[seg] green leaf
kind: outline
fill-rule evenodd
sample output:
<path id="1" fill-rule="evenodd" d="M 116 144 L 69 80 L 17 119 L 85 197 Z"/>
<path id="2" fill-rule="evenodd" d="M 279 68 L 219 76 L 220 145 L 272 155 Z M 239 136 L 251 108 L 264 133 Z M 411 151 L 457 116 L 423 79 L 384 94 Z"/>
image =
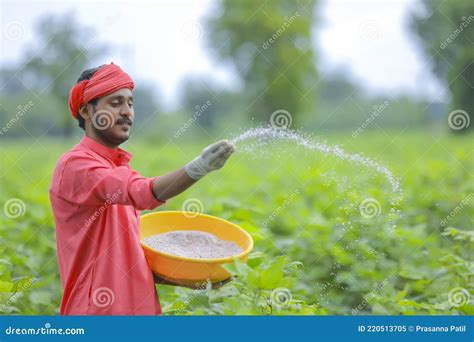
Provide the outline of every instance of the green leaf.
<path id="1" fill-rule="evenodd" d="M 0 292 L 13 292 L 13 289 L 14 283 L 6 281 L 4 281 L 0 280 Z"/>
<path id="2" fill-rule="evenodd" d="M 284 274 L 283 270 L 285 259 L 281 257 L 274 260 L 271 265 L 260 273 L 259 280 L 260 288 L 267 290 L 273 290 L 274 288 L 282 286 Z"/>
<path id="3" fill-rule="evenodd" d="M 38 290 L 30 293 L 29 298 L 33 304 L 37 304 L 48 305 L 51 303 L 51 299 L 52 293 L 45 291 L 38 291 Z"/>
<path id="4" fill-rule="evenodd" d="M 406 294 L 407 295 L 409 287 L 408 284 L 406 284 L 403 290 L 398 292 L 397 295 L 396 295 L 394 300 L 396 301 L 400 301 L 401 299 L 405 298 Z"/>

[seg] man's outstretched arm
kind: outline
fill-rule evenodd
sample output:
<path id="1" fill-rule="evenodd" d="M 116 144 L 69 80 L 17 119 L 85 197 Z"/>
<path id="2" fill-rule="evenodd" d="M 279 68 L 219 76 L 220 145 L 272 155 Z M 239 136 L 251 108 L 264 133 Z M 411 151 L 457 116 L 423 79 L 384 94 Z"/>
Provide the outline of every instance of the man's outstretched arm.
<path id="1" fill-rule="evenodd" d="M 234 151 L 234 146 L 226 140 L 221 140 L 205 148 L 201 154 L 182 168 L 159 177 L 153 181 L 153 192 L 156 198 L 160 200 L 165 201 L 179 194 L 188 188 L 210 172 L 221 168 Z"/>

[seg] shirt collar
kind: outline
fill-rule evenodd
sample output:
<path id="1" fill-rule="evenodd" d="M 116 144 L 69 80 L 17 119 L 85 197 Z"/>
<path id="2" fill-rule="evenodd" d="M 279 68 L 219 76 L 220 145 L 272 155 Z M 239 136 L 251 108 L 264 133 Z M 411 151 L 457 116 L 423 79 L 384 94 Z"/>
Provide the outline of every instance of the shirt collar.
<path id="1" fill-rule="evenodd" d="M 107 158 L 111 160 L 114 164 L 118 165 L 124 165 L 128 163 L 131 159 L 133 155 L 131 153 L 120 148 L 114 149 L 108 147 L 94 140 L 87 136 L 84 136 L 81 140 L 80 144 L 102 156 Z"/>

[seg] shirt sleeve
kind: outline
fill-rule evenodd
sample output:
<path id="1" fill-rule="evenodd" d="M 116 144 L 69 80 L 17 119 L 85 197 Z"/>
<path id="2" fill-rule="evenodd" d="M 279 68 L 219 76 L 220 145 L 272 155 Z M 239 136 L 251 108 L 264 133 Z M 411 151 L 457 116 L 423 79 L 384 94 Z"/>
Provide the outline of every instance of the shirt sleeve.
<path id="1" fill-rule="evenodd" d="M 115 204 L 130 205 L 139 210 L 151 210 L 166 202 L 156 198 L 152 190 L 153 182 L 157 177 L 146 178 L 142 176 L 136 171 L 127 166 L 107 167 L 91 156 L 73 156 L 66 161 L 64 166 L 62 175 L 59 182 L 59 195 L 69 201 L 82 205 L 94 205 Z"/>

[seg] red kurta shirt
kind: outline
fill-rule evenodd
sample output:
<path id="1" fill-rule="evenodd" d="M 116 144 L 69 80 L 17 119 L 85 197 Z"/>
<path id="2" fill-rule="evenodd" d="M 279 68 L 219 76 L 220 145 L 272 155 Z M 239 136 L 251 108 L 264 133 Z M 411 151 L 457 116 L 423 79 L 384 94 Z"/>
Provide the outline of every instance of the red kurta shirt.
<path id="1" fill-rule="evenodd" d="M 61 156 L 53 173 L 50 191 L 50 198 L 56 225 L 57 251 L 61 280 L 64 291 L 61 304 L 60 313 L 64 315 L 156 315 L 162 313 L 152 274 L 140 245 L 139 226 L 139 210 L 152 209 L 166 202 L 155 199 L 152 190 L 152 182 L 154 178 L 146 178 L 141 176 L 128 165 L 132 154 L 120 148 L 113 150 L 85 136 L 80 143 Z"/>

